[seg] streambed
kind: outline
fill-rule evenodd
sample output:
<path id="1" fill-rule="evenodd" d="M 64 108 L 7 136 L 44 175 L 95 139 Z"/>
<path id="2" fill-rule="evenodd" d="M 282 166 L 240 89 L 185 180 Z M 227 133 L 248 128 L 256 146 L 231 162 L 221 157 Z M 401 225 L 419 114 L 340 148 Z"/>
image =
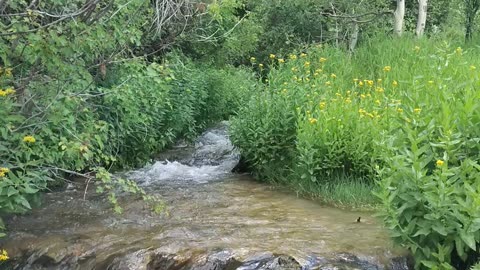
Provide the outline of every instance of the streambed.
<path id="1" fill-rule="evenodd" d="M 195 147 L 179 147 L 162 156 L 162 160 L 142 169 L 125 173 L 128 177 L 137 181 L 150 193 L 161 194 L 168 206 L 168 211 L 160 215 L 154 215 L 139 201 L 126 196 L 122 198 L 124 212 L 121 216 L 114 214 L 105 198 L 92 192 L 87 193 L 87 200 L 83 200 L 84 191 L 81 185 L 71 187 L 66 191 L 49 193 L 44 196 L 42 207 L 24 216 L 13 216 L 6 219 L 9 230 L 9 236 L 1 240 L 1 246 L 8 250 L 11 258 L 9 267 L 13 269 L 408 269 L 404 252 L 394 248 L 381 224 L 369 213 L 343 210 L 321 205 L 253 180 L 250 176 L 229 173 L 240 159 L 227 137 L 227 123 L 223 124 L 200 135 Z M 359 216 L 363 217 L 361 223 L 355 222 Z"/>

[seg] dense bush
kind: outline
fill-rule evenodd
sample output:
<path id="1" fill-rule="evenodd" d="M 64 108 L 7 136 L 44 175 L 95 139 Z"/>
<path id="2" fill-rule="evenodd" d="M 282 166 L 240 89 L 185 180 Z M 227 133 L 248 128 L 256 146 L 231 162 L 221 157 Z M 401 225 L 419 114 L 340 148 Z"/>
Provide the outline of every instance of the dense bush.
<path id="1" fill-rule="evenodd" d="M 384 39 L 360 48 L 352 57 L 335 48 L 312 48 L 305 54 L 285 56 L 288 60 L 271 54 L 271 67 L 265 87 L 257 92 L 232 122 L 232 137 L 259 179 L 280 181 L 293 186 L 298 190 L 316 193 L 325 191 L 326 186 L 355 182 L 354 188 L 346 191 L 352 195 L 358 194 L 358 183 L 377 182 L 376 193 L 382 205 L 382 215 L 394 238 L 414 253 L 418 268 L 465 269 L 478 257 L 477 249 L 480 243 L 480 154 L 480 133 L 479 74 L 476 66 L 480 65 L 477 48 L 466 51 L 444 43 L 435 46 L 427 40 L 395 39 Z M 372 193 L 362 193 L 371 198 Z"/>

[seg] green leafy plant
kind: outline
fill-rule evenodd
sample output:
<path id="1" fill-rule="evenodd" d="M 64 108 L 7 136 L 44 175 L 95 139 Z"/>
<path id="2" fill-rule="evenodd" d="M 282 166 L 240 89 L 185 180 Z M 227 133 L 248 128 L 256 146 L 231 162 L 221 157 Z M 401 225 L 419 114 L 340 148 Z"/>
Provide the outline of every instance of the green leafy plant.
<path id="1" fill-rule="evenodd" d="M 281 56 L 273 54 L 269 56 L 270 69 L 263 85 L 232 121 L 232 141 L 239 147 L 247 162 L 258 178 L 286 184 L 299 192 L 321 197 L 325 200 L 353 205 L 375 204 L 395 240 L 414 254 L 417 269 L 467 269 L 477 261 L 480 241 L 479 205 L 480 201 L 480 160 L 479 151 L 480 133 L 479 82 L 477 49 L 465 50 L 445 42 L 435 45 L 429 40 L 404 39 L 373 40 L 350 57 L 339 49 L 324 46 L 311 48 L 304 53 Z M 369 189 L 375 192 L 362 192 Z"/>

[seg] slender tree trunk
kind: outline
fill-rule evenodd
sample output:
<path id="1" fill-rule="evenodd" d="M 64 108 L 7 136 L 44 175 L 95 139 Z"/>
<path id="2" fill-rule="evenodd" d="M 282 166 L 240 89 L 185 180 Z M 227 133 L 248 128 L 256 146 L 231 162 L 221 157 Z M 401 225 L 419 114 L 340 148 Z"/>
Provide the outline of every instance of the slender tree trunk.
<path id="1" fill-rule="evenodd" d="M 401 36 L 403 32 L 404 19 L 405 13 L 405 0 L 397 0 L 397 7 L 394 13 L 394 31 L 397 36 Z"/>
<path id="2" fill-rule="evenodd" d="M 338 21 L 336 19 L 335 24 L 335 43 L 337 48 L 339 47 L 340 33 Z"/>
<path id="3" fill-rule="evenodd" d="M 352 53 L 355 49 L 358 41 L 359 31 L 359 26 L 358 22 L 354 22 L 353 25 L 353 30 L 350 38 L 349 49 Z"/>
<path id="4" fill-rule="evenodd" d="M 465 29 L 465 39 L 468 41 L 472 39 L 473 25 L 473 17 L 467 15 Z"/>
<path id="5" fill-rule="evenodd" d="M 417 37 L 419 37 L 423 36 L 425 29 L 427 17 L 427 6 L 428 0 L 418 0 L 418 5 L 419 3 L 418 10 L 418 17 L 417 22 L 416 33 Z"/>

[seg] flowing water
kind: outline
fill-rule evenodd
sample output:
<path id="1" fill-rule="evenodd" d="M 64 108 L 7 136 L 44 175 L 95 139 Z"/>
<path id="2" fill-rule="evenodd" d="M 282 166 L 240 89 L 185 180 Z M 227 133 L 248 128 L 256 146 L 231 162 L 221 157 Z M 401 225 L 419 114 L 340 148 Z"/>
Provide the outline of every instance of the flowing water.
<path id="1" fill-rule="evenodd" d="M 191 265 L 196 261 L 203 261 L 203 269 L 294 269 L 298 268 L 259 268 L 259 264 L 244 266 L 240 262 L 282 254 L 290 256 L 306 269 L 405 269 L 405 261 L 392 265 L 392 258 L 401 257 L 403 253 L 393 248 L 385 231 L 370 213 L 348 211 L 320 205 L 252 180 L 248 175 L 240 175 L 229 173 L 238 162 L 239 156 L 234 150 L 226 133 L 226 123 L 203 134 L 197 141 L 195 147 L 177 147 L 159 161 L 140 170 L 125 173 L 129 178 L 137 181 L 150 193 L 161 195 L 168 206 L 168 212 L 155 216 L 142 203 L 127 196 L 121 198 L 125 212 L 121 215 L 114 214 L 105 198 L 92 192 L 87 193 L 87 200 L 83 200 L 84 191 L 82 186 L 71 187 L 68 191 L 47 193 L 44 197 L 42 207 L 26 215 L 9 217 L 7 221 L 10 236 L 0 241 L 0 246 L 8 250 L 12 259 L 9 267 L 16 269 L 198 269 Z M 205 261 L 220 253 L 238 262 L 235 267 L 222 268 L 217 265 L 206 265 Z M 153 263 L 154 254 L 163 254 L 162 261 Z M 331 265 L 333 268 L 321 268 L 322 265 Z M 360 215 L 363 222 L 355 222 Z M 169 161 L 164 158 L 177 159 Z"/>

